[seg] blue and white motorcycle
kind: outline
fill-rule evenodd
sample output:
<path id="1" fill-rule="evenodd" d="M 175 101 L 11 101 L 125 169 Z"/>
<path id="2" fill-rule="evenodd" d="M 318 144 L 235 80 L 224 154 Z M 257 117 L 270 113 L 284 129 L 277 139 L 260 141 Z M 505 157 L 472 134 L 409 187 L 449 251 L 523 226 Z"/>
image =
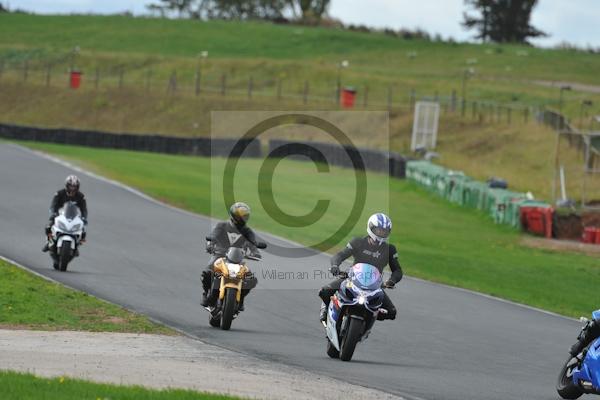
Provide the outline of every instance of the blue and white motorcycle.
<path id="1" fill-rule="evenodd" d="M 595 394 L 600 395 L 600 338 L 596 338 L 583 349 L 583 351 L 574 357 L 570 357 L 563 367 L 558 378 L 557 387 L 558 394 L 565 399 L 576 399 L 585 394 Z M 581 317 L 582 322 L 586 322 L 586 326 L 583 328 L 579 338 L 581 340 L 585 330 L 590 328 L 592 323 L 600 324 L 600 309 L 592 313 L 593 320 Z"/>
<path id="2" fill-rule="evenodd" d="M 382 288 L 383 281 L 381 274 L 377 268 L 369 264 L 357 263 L 347 273 L 347 277 L 341 284 L 339 289 L 332 297 L 328 310 L 327 321 L 323 322 L 327 335 L 327 354 L 332 358 L 339 358 L 344 361 L 350 361 L 358 343 L 366 340 L 379 314 L 387 312 L 382 307 L 384 296 Z"/>
<path id="3" fill-rule="evenodd" d="M 51 235 L 50 254 L 54 262 L 54 268 L 61 271 L 66 271 L 68 264 L 80 254 L 78 250 L 84 236 L 85 225 L 80 210 L 75 202 L 67 202 L 59 211 L 58 216 L 55 217 L 53 226 L 51 228 Z"/>

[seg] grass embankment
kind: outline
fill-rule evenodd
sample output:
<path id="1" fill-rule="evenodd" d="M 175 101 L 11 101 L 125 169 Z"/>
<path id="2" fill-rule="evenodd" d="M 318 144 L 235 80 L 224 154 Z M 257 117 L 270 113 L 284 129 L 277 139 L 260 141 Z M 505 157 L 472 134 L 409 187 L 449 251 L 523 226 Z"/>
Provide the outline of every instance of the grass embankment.
<path id="1" fill-rule="evenodd" d="M 452 90 L 461 91 L 465 68 L 475 68 L 475 74 L 468 82 L 467 98 L 519 104 L 541 104 L 558 105 L 558 88 L 550 88 L 532 84 L 532 80 L 569 81 L 600 85 L 600 79 L 595 72 L 600 66 L 600 59 L 597 55 L 574 51 L 542 49 L 516 45 L 464 44 L 405 40 L 380 34 L 369 34 L 322 28 L 277 25 L 257 22 L 196 21 L 108 16 L 46 16 L 3 14 L 0 18 L 0 56 L 8 65 L 19 68 L 11 73 L 16 81 L 23 78 L 22 67 L 25 60 L 29 60 L 29 80 L 44 83 L 46 62 L 53 61 L 55 71 L 62 71 L 60 84 L 66 86 L 65 68 L 71 64 L 71 50 L 78 45 L 81 50 L 74 62 L 84 73 L 84 86 L 91 86 L 97 67 L 101 70 L 101 85 L 115 87 L 119 80 L 119 71 L 124 70 L 125 86 L 145 87 L 150 69 L 155 90 L 165 91 L 170 75 L 176 70 L 178 86 L 191 93 L 197 65 L 201 60 L 202 84 L 208 87 L 219 88 L 222 75 L 227 75 L 227 87 L 245 95 L 251 76 L 253 89 L 275 96 L 280 81 L 283 94 L 302 94 L 305 80 L 309 82 L 311 95 L 333 100 L 340 60 L 350 60 L 350 66 L 341 73 L 342 84 L 356 86 L 361 105 L 368 85 L 369 103 L 387 104 L 388 88 L 392 87 L 394 101 L 407 104 L 411 88 L 419 94 L 449 96 Z M 578 117 L 581 97 L 600 100 L 600 95 L 565 92 L 565 111 L 574 117 Z M 201 51 L 208 51 L 209 56 L 205 61 L 198 58 Z M 11 74 L 5 70 L 5 80 Z"/>
<path id="2" fill-rule="evenodd" d="M 573 81 L 600 85 L 600 79 L 595 72 L 600 64 L 600 59 L 597 55 L 574 51 L 539 49 L 520 45 L 463 44 L 406 40 L 378 34 L 369 34 L 333 29 L 278 25 L 256 22 L 197 21 L 109 16 L 47 16 L 4 14 L 0 16 L 0 44 L 8 61 L 18 63 L 29 57 L 31 63 L 50 59 L 70 65 L 69 52 L 77 45 L 82 50 L 74 62 L 87 73 L 86 79 L 91 79 L 97 65 L 110 74 L 114 80 L 120 67 L 124 67 L 131 83 L 134 79 L 143 84 L 148 67 L 152 66 L 154 78 L 166 82 L 173 70 L 177 70 L 180 81 L 191 85 L 200 53 L 208 50 L 209 58 L 203 62 L 203 81 L 217 86 L 224 72 L 232 88 L 246 91 L 249 76 L 254 77 L 254 88 L 269 87 L 274 91 L 277 80 L 283 79 L 284 91 L 301 92 L 305 80 L 311 81 L 311 91 L 331 98 L 337 77 L 337 64 L 344 59 L 350 60 L 350 67 L 342 72 L 343 83 L 362 88 L 368 84 L 371 101 L 387 102 L 387 85 L 394 85 L 399 96 L 407 97 L 411 87 L 422 93 L 448 95 L 452 89 L 460 90 L 465 67 L 475 67 L 476 75 L 469 81 L 469 98 L 515 102 L 541 102 L 558 103 L 558 90 L 529 84 L 528 80 Z M 564 93 L 567 99 L 579 97 L 577 93 Z M 572 107 L 576 116 L 577 104 Z"/>
<path id="3" fill-rule="evenodd" d="M 391 240 L 398 245 L 402 264 L 409 275 L 474 290 L 572 316 L 586 315 L 600 303 L 600 260 L 587 256 L 528 248 L 520 245 L 520 234 L 510 228 L 494 225 L 487 216 L 445 202 L 407 181 L 391 180 L 389 188 L 387 177 L 369 173 L 369 198 L 360 221 L 349 235 L 364 235 L 364 221 L 367 215 L 386 206 L 389 191 L 391 215 L 395 225 Z M 193 211 L 224 219 L 226 211 L 220 194 L 224 160 L 186 157 L 144 153 L 28 143 L 27 145 L 74 161 L 103 174 L 138 188 L 152 196 Z M 274 197 L 286 213 L 301 215 L 311 211 L 317 199 L 332 199 L 324 219 L 317 224 L 306 228 L 288 228 L 272 220 L 261 206 L 257 191 L 257 175 L 261 165 L 260 160 L 241 160 L 235 179 L 237 197 L 249 203 L 253 207 L 252 225 L 308 245 L 334 231 L 347 216 L 354 199 L 354 175 L 352 171 L 332 168 L 330 173 L 316 173 L 313 164 L 283 160 L 277 167 L 273 182 Z M 342 245 L 348 237 L 338 237 Z"/>
<path id="4" fill-rule="evenodd" d="M 36 400 L 40 399 L 51 400 L 79 400 L 83 399 L 100 400 L 232 400 L 237 398 L 228 396 L 194 392 L 193 391 L 169 389 L 163 390 L 155 390 L 147 389 L 137 386 L 122 386 L 94 383 L 81 380 L 62 377 L 48 379 L 36 377 L 30 374 L 25 374 L 0 371 L 0 387 L 2 387 L 2 400 Z"/>
<path id="5" fill-rule="evenodd" d="M 0 259 L 0 328 L 47 330 L 67 330 L 146 333 L 167 334 L 174 334 L 172 330 L 152 322 L 145 317 L 128 311 L 120 307 L 100 300 L 85 293 L 66 288 L 59 284 L 50 282 L 18 268 Z"/>

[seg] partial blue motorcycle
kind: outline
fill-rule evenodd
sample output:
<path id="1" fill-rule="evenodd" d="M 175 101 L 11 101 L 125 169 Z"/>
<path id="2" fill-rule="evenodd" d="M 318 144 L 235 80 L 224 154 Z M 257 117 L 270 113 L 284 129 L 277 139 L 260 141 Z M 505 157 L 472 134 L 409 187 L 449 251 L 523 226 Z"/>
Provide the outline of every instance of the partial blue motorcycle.
<path id="1" fill-rule="evenodd" d="M 576 399 L 585 394 L 595 394 L 600 395 L 600 338 L 597 338 L 590 343 L 578 354 L 569 358 L 563 367 L 558 378 L 557 387 L 558 394 L 564 399 Z M 592 313 L 592 321 L 585 318 L 580 319 L 586 323 L 579 337 L 580 341 L 585 332 L 593 323 L 600 324 L 600 309 Z"/>
<path id="2" fill-rule="evenodd" d="M 345 274 L 346 278 L 342 283 L 329 304 L 327 320 L 323 322 L 327 335 L 327 354 L 332 358 L 338 358 L 344 361 L 351 361 L 357 344 L 366 340 L 379 315 L 387 312 L 382 307 L 384 297 L 382 276 L 378 269 L 370 264 L 357 263 Z"/>

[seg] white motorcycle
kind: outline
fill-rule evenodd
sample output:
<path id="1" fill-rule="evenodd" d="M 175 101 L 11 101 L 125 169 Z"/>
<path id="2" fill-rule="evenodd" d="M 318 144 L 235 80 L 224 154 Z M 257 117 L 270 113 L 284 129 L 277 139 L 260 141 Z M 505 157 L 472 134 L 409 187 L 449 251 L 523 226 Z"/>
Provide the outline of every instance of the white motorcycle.
<path id="1" fill-rule="evenodd" d="M 59 211 L 59 215 L 55 217 L 53 226 L 51 228 L 51 235 L 50 254 L 54 262 L 54 269 L 66 272 L 68 264 L 79 255 L 79 246 L 81 245 L 84 234 L 85 225 L 79 208 L 75 202 L 67 202 Z"/>

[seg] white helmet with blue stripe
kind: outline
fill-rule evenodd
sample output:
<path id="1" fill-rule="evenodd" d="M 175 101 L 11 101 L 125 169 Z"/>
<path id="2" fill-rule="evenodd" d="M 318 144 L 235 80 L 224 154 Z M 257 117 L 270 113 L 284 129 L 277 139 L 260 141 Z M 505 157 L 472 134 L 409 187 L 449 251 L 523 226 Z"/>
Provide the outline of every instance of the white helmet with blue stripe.
<path id="1" fill-rule="evenodd" d="M 367 226 L 367 232 L 370 237 L 375 241 L 381 244 L 387 240 L 390 234 L 392 227 L 392 222 L 390 218 L 386 215 L 382 213 L 376 213 L 371 216 L 368 221 Z"/>

